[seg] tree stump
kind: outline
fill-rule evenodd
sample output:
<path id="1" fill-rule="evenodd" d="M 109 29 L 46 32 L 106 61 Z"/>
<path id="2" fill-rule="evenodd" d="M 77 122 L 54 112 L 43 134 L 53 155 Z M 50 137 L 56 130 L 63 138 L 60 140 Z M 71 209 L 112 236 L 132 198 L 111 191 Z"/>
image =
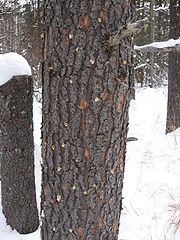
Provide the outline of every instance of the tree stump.
<path id="1" fill-rule="evenodd" d="M 38 228 L 39 224 L 38 212 L 37 208 L 35 188 L 34 163 L 34 154 L 33 131 L 33 122 L 32 117 L 33 99 L 32 95 L 33 91 L 33 82 L 31 77 L 25 76 L 16 76 L 0 87 L 0 154 L 2 182 L 1 181 L 2 195 L 2 202 L 3 212 L 9 225 L 14 229 L 16 229 L 19 233 L 24 234 L 30 233 L 34 231 Z"/>

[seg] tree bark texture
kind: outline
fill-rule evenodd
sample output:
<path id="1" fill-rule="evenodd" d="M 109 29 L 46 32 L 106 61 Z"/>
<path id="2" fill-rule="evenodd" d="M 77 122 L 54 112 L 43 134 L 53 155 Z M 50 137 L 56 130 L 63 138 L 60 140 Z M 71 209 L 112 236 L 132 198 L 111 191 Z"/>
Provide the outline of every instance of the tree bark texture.
<path id="1" fill-rule="evenodd" d="M 33 132 L 32 112 L 33 100 L 32 96 L 33 88 L 32 78 L 27 76 L 18 76 L 13 78 L 5 84 L 0 87 L 0 153 L 2 181 L 1 180 L 2 196 L 2 200 L 3 212 L 9 225 L 20 233 L 24 234 L 32 232 L 38 228 L 39 222 L 36 200 L 35 187 L 34 164 L 34 155 Z"/>
<path id="2" fill-rule="evenodd" d="M 133 16 L 133 1 L 105 1 L 99 0 L 95 1 L 87 0 L 83 1 L 45 0 L 45 32 L 43 78 L 43 125 L 42 129 L 43 143 L 42 149 L 43 163 L 42 196 L 42 240 L 66 239 L 71 240 L 116 240 L 118 235 L 119 223 L 122 199 L 122 192 L 128 122 L 128 110 L 132 84 L 132 46 L 131 37 L 124 37 L 116 47 L 108 45 L 109 39 L 117 34 L 119 29 L 129 23 Z"/>
<path id="3" fill-rule="evenodd" d="M 169 57 L 168 78 L 168 99 L 167 114 L 166 133 L 172 132 L 173 131 L 179 127 L 180 127 L 180 52 L 175 50 L 174 51 L 169 53 Z M 180 36 L 180 4 L 178 0 L 171 0 L 170 3 L 170 38 L 178 39 Z"/>

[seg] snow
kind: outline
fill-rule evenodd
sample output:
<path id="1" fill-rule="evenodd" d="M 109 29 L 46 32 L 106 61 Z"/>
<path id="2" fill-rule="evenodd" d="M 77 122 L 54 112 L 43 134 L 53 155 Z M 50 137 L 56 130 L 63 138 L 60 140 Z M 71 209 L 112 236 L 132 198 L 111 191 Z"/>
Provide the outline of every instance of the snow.
<path id="1" fill-rule="evenodd" d="M 165 135 L 166 114 L 167 102 L 167 88 L 155 89 L 145 88 L 147 89 L 138 89 L 136 93 L 136 100 L 131 102 L 130 113 L 130 117 L 129 136 L 138 138 L 137 142 L 128 142 L 123 193 L 123 209 L 121 217 L 121 223 L 120 227 L 119 240 L 180 240 L 180 228 L 176 233 L 176 225 L 180 218 L 180 189 L 179 185 L 180 163 L 180 128 L 171 134 Z"/>
<path id="2" fill-rule="evenodd" d="M 139 50 L 149 48 L 156 48 L 160 49 L 164 48 L 175 47 L 175 46 L 180 45 L 180 38 L 178 39 L 170 39 L 167 41 L 156 42 L 149 44 L 141 46 L 136 46 L 135 44 L 134 48 L 135 50 Z"/>
<path id="3" fill-rule="evenodd" d="M 141 68 L 145 67 L 147 64 L 145 63 L 141 64 L 140 64 L 134 68 L 135 70 Z"/>
<path id="4" fill-rule="evenodd" d="M 123 209 L 121 217 L 119 240 L 180 240 L 180 230 L 176 231 L 175 225 L 180 220 L 180 188 L 179 184 L 180 162 L 180 128 L 171 134 L 165 135 L 167 96 L 167 88 L 152 89 L 150 88 L 136 89 L 136 100 L 132 100 L 130 108 L 130 114 L 129 137 L 136 137 L 139 141 L 128 142 L 123 193 Z M 38 205 L 38 210 L 40 205 L 40 174 L 41 170 L 40 167 L 41 161 L 40 146 L 41 108 L 41 104 L 34 101 L 34 129 L 35 151 L 36 185 Z M 40 228 L 33 234 L 22 235 L 13 230 L 8 226 L 2 213 L 2 208 L 0 203 L 0 240 L 40 240 Z"/>
<path id="5" fill-rule="evenodd" d="M 13 76 L 23 75 L 27 75 L 30 76 L 31 74 L 31 68 L 28 63 L 26 59 L 20 55 L 16 53 L 12 52 L 4 54 L 0 54 L 0 86 L 4 84 L 10 80 Z"/>
<path id="6" fill-rule="evenodd" d="M 155 8 L 154 11 L 156 12 L 160 11 L 164 11 L 169 10 L 169 5 L 165 6 L 163 6 Z"/>

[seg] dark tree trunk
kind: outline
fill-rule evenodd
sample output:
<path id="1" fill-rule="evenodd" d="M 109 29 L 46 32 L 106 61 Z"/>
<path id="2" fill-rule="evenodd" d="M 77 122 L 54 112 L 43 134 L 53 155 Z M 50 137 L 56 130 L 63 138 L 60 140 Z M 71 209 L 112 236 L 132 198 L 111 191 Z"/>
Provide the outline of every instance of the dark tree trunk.
<path id="1" fill-rule="evenodd" d="M 109 44 L 119 29 L 123 28 L 132 18 L 133 1 L 99 1 L 84 0 L 86 1 L 45 0 L 45 36 L 43 78 L 43 143 L 42 152 L 43 158 L 42 203 L 43 216 L 42 235 L 43 240 L 65 239 L 72 240 L 96 240 L 100 239 L 107 240 L 117 240 L 122 199 L 122 192 L 128 122 L 128 111 L 132 82 L 132 56 L 131 49 L 132 45 L 130 37 L 126 37 L 116 46 L 110 47 Z"/>
<path id="2" fill-rule="evenodd" d="M 155 16 L 154 9 L 155 3 L 154 1 L 156 0 L 151 0 L 150 3 L 150 12 L 151 18 L 150 16 L 151 21 L 150 26 L 151 24 L 151 42 L 154 42 L 155 38 Z M 149 86 L 152 87 L 153 87 L 154 83 L 154 52 L 150 52 L 150 81 Z"/>
<path id="3" fill-rule="evenodd" d="M 175 50 L 174 51 L 169 53 L 168 82 L 168 99 L 167 116 L 166 133 L 172 132 L 173 131 L 179 127 L 180 127 L 180 52 Z M 170 38 L 178 39 L 180 36 L 180 4 L 179 0 L 171 0 L 170 3 Z"/>
<path id="4" fill-rule="evenodd" d="M 5 84 L 0 87 L 0 150 L 2 182 L 1 181 L 2 195 L 2 200 L 3 212 L 9 225 L 20 233 L 26 234 L 34 231 L 38 228 L 39 222 L 36 201 L 35 187 L 34 166 L 34 154 L 33 133 L 32 110 L 33 102 L 32 95 L 33 85 L 31 77 L 23 76 L 14 77 Z"/>

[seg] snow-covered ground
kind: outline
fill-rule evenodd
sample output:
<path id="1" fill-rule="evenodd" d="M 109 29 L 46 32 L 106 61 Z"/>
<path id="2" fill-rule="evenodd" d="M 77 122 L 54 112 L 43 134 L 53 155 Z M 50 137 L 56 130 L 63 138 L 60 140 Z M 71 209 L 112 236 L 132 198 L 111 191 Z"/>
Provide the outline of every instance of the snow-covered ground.
<path id="1" fill-rule="evenodd" d="M 129 136 L 137 137 L 139 141 L 133 142 L 128 142 L 123 194 L 123 210 L 121 218 L 121 222 L 119 240 L 180 240 L 180 186 L 179 182 L 180 176 L 180 128 L 171 134 L 165 135 L 167 96 L 167 88 L 153 89 L 138 89 L 136 92 L 136 100 L 131 102 L 130 113 L 130 117 Z"/>
<path id="2" fill-rule="evenodd" d="M 167 96 L 167 88 L 153 89 L 146 88 L 136 90 L 136 100 L 131 102 L 130 113 L 130 119 L 129 136 L 138 138 L 137 142 L 128 142 L 123 195 L 124 197 L 123 205 L 124 209 L 122 213 L 119 240 L 180 240 L 180 230 L 174 235 L 180 216 L 180 186 L 179 182 L 180 168 L 180 129 L 173 133 L 166 136 L 165 131 Z M 34 104 L 34 121 L 36 177 L 37 193 L 38 204 L 39 206 L 40 182 L 40 136 L 41 106 L 36 101 Z M 0 240 L 40 240 L 40 229 L 33 234 L 21 235 L 6 225 L 5 219 L 2 213 L 1 204 L 0 205 Z"/>

